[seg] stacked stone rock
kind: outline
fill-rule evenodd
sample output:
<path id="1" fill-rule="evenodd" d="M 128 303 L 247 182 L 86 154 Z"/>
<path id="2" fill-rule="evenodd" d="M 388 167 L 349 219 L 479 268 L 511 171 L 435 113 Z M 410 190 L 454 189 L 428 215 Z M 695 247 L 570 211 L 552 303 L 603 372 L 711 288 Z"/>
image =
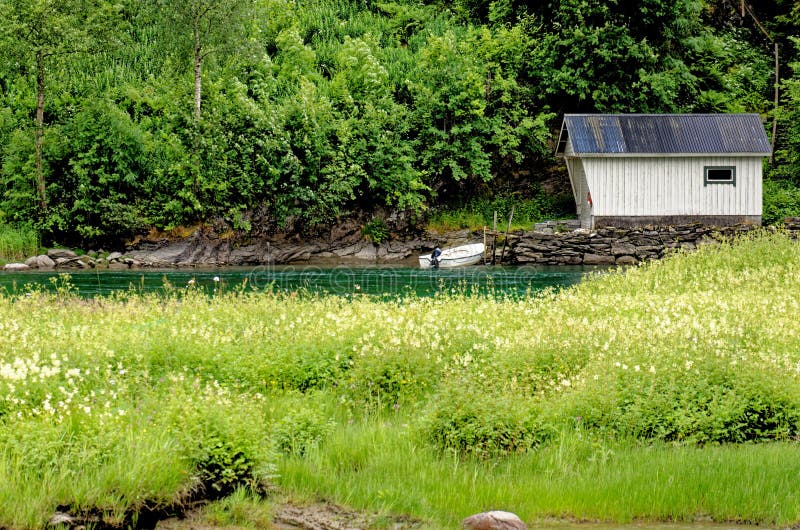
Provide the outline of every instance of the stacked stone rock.
<path id="1" fill-rule="evenodd" d="M 745 224 L 728 227 L 710 227 L 697 223 L 687 225 L 668 227 L 618 228 L 604 228 L 592 231 L 582 229 L 566 232 L 526 232 L 511 240 L 511 263 L 523 265 L 528 264 L 555 265 L 628 265 L 651 259 L 661 258 L 668 250 L 678 248 L 692 250 L 700 245 L 717 240 L 731 237 L 754 230 L 754 226 Z"/>
<path id="2" fill-rule="evenodd" d="M 800 217 L 788 217 L 784 219 L 784 228 L 791 234 L 795 237 L 800 237 Z"/>
<path id="3" fill-rule="evenodd" d="M 12 263 L 4 266 L 4 270 L 19 272 L 34 269 L 48 270 L 59 269 L 69 269 L 76 270 L 94 268 L 126 269 L 138 267 L 140 263 L 130 258 L 124 257 L 120 252 L 113 252 L 104 258 L 99 256 L 96 252 L 90 252 L 84 255 L 78 256 L 74 251 L 66 249 L 51 249 L 46 254 L 30 257 L 23 263 Z"/>

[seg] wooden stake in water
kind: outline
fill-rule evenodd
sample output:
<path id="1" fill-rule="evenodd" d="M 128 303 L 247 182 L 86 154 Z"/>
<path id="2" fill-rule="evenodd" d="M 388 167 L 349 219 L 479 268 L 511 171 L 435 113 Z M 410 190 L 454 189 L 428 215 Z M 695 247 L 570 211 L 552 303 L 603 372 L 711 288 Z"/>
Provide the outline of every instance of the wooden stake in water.
<path id="1" fill-rule="evenodd" d="M 507 243 L 514 212 L 514 207 L 512 204 L 512 208 L 509 217 L 506 231 L 500 258 L 500 264 L 502 264 Z"/>
<path id="2" fill-rule="evenodd" d="M 488 250 L 486 245 L 487 243 L 487 236 L 486 232 L 487 230 L 487 226 L 485 225 L 483 229 L 483 243 L 484 247 L 483 264 L 486 265 L 487 263 L 487 252 Z"/>
<path id="3" fill-rule="evenodd" d="M 496 264 L 495 263 L 496 251 L 497 225 L 497 213 L 498 212 L 494 211 L 493 220 L 493 236 L 491 260 L 492 265 Z"/>

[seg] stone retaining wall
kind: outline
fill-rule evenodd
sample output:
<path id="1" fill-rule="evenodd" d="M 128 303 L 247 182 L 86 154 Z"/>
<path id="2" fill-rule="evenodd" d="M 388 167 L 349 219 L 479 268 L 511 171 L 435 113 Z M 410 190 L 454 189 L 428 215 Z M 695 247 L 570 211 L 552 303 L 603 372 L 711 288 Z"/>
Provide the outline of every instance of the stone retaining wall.
<path id="1" fill-rule="evenodd" d="M 205 237 L 198 232 L 189 238 L 175 242 L 155 243 L 152 248 L 132 250 L 125 254 L 115 252 L 101 256 L 93 252 L 80 256 L 67 249 L 52 249 L 45 255 L 31 257 L 24 263 L 11 263 L 4 266 L 4 270 L 114 268 L 220 266 L 239 265 L 264 265 L 322 260 L 329 264 L 350 262 L 381 263 L 409 261 L 412 266 L 416 265 L 416 256 L 430 251 L 436 246 L 449 247 L 482 241 L 482 232 L 465 230 L 444 234 L 427 234 L 417 239 L 389 241 L 377 246 L 364 239 L 357 227 L 328 241 L 257 241 L 244 246 L 234 246 L 231 241 Z M 560 221 L 537 224 L 534 231 L 514 234 L 504 258 L 505 264 L 588 265 L 633 264 L 643 260 L 661 258 L 668 249 L 678 248 L 693 249 L 702 244 L 756 229 L 751 224 L 717 228 L 694 224 L 673 227 L 627 228 L 602 228 L 593 232 L 574 228 L 574 223 Z M 800 218 L 787 218 L 784 222 L 785 229 L 796 237 L 800 237 Z"/>
<path id="2" fill-rule="evenodd" d="M 559 233 L 533 231 L 519 234 L 509 242 L 511 250 L 509 263 L 521 265 L 531 264 L 552 265 L 617 265 L 634 264 L 645 260 L 661 258 L 668 250 L 679 248 L 692 250 L 701 245 L 758 229 L 754 225 L 746 224 L 723 227 L 713 227 L 695 223 L 669 227 L 618 228 L 602 228 L 592 231 L 582 229 Z M 800 218 L 787 218 L 784 223 L 787 230 L 794 235 L 800 235 Z"/>

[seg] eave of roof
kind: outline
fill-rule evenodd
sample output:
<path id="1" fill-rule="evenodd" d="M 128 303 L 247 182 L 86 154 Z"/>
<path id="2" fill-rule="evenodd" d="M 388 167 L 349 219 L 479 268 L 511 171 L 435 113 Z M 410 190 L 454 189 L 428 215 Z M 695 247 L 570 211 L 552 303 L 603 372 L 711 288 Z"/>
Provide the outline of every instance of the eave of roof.
<path id="1" fill-rule="evenodd" d="M 627 156 L 662 155 L 689 156 L 716 155 L 767 156 L 772 152 L 758 114 L 566 114 L 562 125 L 557 152 L 563 152 L 562 146 L 569 140 L 576 156 L 608 155 Z"/>

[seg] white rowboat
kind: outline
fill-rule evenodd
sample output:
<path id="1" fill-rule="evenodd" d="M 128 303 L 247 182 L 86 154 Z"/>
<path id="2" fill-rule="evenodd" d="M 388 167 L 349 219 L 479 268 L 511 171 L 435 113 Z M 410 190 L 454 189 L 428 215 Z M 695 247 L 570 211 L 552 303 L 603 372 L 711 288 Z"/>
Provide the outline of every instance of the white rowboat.
<path id="1" fill-rule="evenodd" d="M 483 243 L 475 243 L 451 248 L 443 250 L 438 258 L 438 267 L 443 268 L 449 268 L 472 265 L 479 263 L 483 260 L 484 254 L 484 247 Z M 419 256 L 419 263 L 421 268 L 432 268 L 432 254 L 428 253 Z"/>

